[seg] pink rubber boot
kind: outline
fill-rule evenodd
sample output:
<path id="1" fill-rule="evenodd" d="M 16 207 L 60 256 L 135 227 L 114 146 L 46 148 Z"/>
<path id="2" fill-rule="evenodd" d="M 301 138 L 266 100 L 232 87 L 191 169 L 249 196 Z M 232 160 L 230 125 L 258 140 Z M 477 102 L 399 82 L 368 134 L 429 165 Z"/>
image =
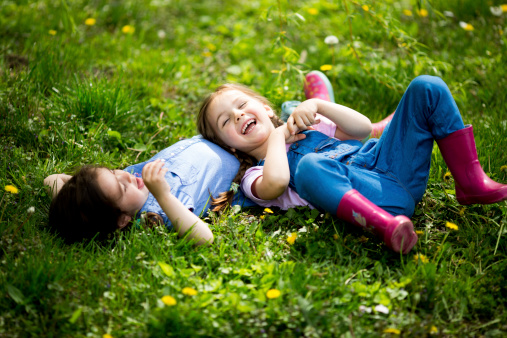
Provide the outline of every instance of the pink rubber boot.
<path id="1" fill-rule="evenodd" d="M 394 115 L 394 113 L 391 114 L 382 120 L 378 122 L 374 123 L 372 123 L 372 131 L 370 135 L 370 137 L 376 138 L 380 138 L 386 126 L 392 119 Z"/>
<path id="2" fill-rule="evenodd" d="M 351 223 L 373 231 L 378 236 L 382 239 L 386 245 L 394 251 L 408 254 L 417 242 L 418 238 L 414 231 L 412 222 L 408 217 L 401 215 L 397 216 L 393 216 L 371 202 L 356 190 L 352 189 L 344 195 L 337 209 L 337 217 Z"/>
<path id="3" fill-rule="evenodd" d="M 469 125 L 462 129 L 454 132 L 443 139 L 437 141 L 439 148 L 448 167 L 454 178 L 455 182 L 456 196 L 459 203 L 463 205 L 474 204 L 489 204 L 499 202 L 507 199 L 507 185 L 498 183 L 490 179 L 483 170 L 479 162 L 473 132 L 473 126 Z"/>
<path id="4" fill-rule="evenodd" d="M 332 86 L 329 80 L 326 75 L 319 71 L 314 70 L 307 74 L 305 78 L 304 90 L 306 99 L 317 98 L 331 102 L 335 102 L 333 90 Z"/>

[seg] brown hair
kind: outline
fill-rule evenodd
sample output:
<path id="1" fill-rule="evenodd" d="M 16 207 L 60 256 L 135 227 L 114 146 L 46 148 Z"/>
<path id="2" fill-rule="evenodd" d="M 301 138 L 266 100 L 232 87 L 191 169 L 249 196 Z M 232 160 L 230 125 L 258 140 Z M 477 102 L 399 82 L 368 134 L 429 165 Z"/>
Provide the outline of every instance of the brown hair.
<path id="1" fill-rule="evenodd" d="M 58 234 L 68 243 L 72 243 L 95 238 L 101 241 L 107 239 L 109 235 L 115 232 L 118 228 L 118 221 L 124 212 L 115 205 L 114 201 L 110 200 L 103 192 L 97 182 L 98 169 L 105 167 L 93 166 L 84 166 L 66 182 L 53 200 L 50 207 L 49 214 L 49 228 Z"/>
<path id="2" fill-rule="evenodd" d="M 234 179 L 233 183 L 239 184 L 247 169 L 253 166 L 256 162 L 255 158 L 245 153 L 238 150 L 234 152 L 231 151 L 229 146 L 224 143 L 214 132 L 214 130 L 206 117 L 209 106 L 217 96 L 228 90 L 238 90 L 262 103 L 267 105 L 273 109 L 273 106 L 269 100 L 260 94 L 245 86 L 238 84 L 224 84 L 217 88 L 215 91 L 205 98 L 201 106 L 198 116 L 197 124 L 198 132 L 206 139 L 221 146 L 223 148 L 235 156 L 239 160 L 240 164 L 239 170 Z M 220 193 L 216 199 L 211 196 L 212 201 L 213 211 L 222 211 L 227 205 L 232 203 L 234 192 L 230 190 L 225 192 Z M 275 128 L 284 124 L 284 123 L 275 113 L 271 119 L 271 120 Z"/>

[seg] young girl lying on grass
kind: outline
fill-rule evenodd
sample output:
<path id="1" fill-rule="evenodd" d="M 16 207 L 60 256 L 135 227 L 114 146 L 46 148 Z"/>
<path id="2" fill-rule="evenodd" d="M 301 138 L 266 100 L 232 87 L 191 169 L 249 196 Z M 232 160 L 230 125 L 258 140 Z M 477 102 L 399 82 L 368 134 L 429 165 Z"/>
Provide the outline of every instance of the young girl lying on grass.
<path id="1" fill-rule="evenodd" d="M 73 176 L 62 174 L 49 175 L 43 182 L 53 190 L 53 200 L 50 207 L 49 226 L 69 243 L 93 238 L 98 234 L 98 239 L 103 239 L 118 229 L 124 228 L 133 220 L 146 211 L 170 228 L 172 227 L 183 237 L 189 229 L 193 227 L 187 238 L 196 240 L 197 244 L 212 243 L 213 236 L 207 224 L 198 217 L 207 212 L 210 193 L 216 197 L 220 191 L 228 190 L 239 166 L 238 161 L 230 154 L 218 146 L 198 136 L 190 139 L 180 141 L 155 155 L 151 160 L 128 167 L 124 170 L 113 170 L 103 167 L 85 166 Z M 235 202 L 245 205 L 254 205 L 238 194 Z"/>
<path id="2" fill-rule="evenodd" d="M 364 144 L 359 141 L 370 134 L 372 127 L 368 118 L 352 109 L 319 99 L 310 99 L 299 105 L 290 116 L 285 124 L 276 117 L 268 100 L 244 86 L 236 85 L 222 85 L 204 101 L 198 119 L 199 132 L 206 138 L 235 153 L 242 163 L 236 180 L 244 175 L 241 181 L 241 190 L 259 205 L 287 208 L 300 205 L 311 205 L 331 213 L 344 220 L 367 229 L 372 229 L 393 251 L 407 254 L 418 240 L 410 220 L 416 204 L 422 199 L 428 181 L 433 141 L 436 140 L 446 163 L 454 177 L 456 184 L 456 197 L 461 204 L 500 202 L 507 199 L 507 186 L 493 181 L 486 175 L 479 164 L 471 125 L 465 126 L 455 102 L 447 86 L 439 77 L 419 76 L 411 83 L 401 100 L 390 124 L 379 139 L 371 139 Z M 226 193 L 214 202 L 220 206 L 230 201 L 231 193 Z"/>

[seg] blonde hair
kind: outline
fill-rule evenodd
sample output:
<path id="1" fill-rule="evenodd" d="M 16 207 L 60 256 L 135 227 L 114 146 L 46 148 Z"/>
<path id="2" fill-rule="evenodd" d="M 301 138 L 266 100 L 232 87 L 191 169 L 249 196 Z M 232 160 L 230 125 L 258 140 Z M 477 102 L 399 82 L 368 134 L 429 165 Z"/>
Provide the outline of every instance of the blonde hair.
<path id="1" fill-rule="evenodd" d="M 232 152 L 229 146 L 223 142 L 216 133 L 206 117 L 209 106 L 214 100 L 218 96 L 223 93 L 230 90 L 238 90 L 262 103 L 267 105 L 273 109 L 273 106 L 269 100 L 260 94 L 245 86 L 238 84 L 225 84 L 218 87 L 215 91 L 205 98 L 199 111 L 197 123 L 198 132 L 206 139 L 221 146 L 224 149 L 235 156 L 240 161 L 240 166 L 236 175 L 233 181 L 233 183 L 239 184 L 247 169 L 253 166 L 256 162 L 255 158 L 245 153 L 238 150 Z M 234 192 L 231 190 L 220 193 L 216 199 L 211 195 L 213 211 L 219 211 L 224 210 L 227 205 L 232 203 Z M 275 128 L 284 124 L 284 123 L 275 113 L 271 119 L 271 120 Z"/>

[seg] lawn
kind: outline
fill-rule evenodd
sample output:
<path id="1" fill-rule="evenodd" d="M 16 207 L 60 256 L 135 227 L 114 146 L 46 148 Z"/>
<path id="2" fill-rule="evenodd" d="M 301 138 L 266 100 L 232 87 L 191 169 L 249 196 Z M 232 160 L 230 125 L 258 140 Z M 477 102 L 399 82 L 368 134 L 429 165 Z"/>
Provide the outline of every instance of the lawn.
<path id="1" fill-rule="evenodd" d="M 278 107 L 286 100 L 304 100 L 303 77 L 308 71 L 321 68 L 332 81 L 337 102 L 352 107 L 376 121 L 394 111 L 408 83 L 419 74 L 439 75 L 450 87 L 466 123 L 473 124 L 480 161 L 489 177 L 507 184 L 507 5 L 500 0 L 426 0 L 254 1 L 242 0 L 188 1 L 179 0 L 3 1 L 0 5 L 0 187 L 0 337 L 33 336 L 100 337 L 161 336 L 308 336 L 505 336 L 507 332 L 507 203 L 462 206 L 455 200 L 454 181 L 435 145 L 428 188 L 412 219 L 420 238 L 417 245 L 408 256 L 391 253 L 375 236 L 315 210 L 301 208 L 284 211 L 255 208 L 232 208 L 221 214 L 209 213 L 206 218 L 216 238 L 210 247 L 194 247 L 162 227 L 152 229 L 134 226 L 102 244 L 93 241 L 69 246 L 46 229 L 50 199 L 43 186 L 43 178 L 54 173 L 71 173 L 81 164 L 99 164 L 119 169 L 147 159 L 178 140 L 196 135 L 195 119 L 202 97 L 224 82 L 241 82 L 264 94 Z M 331 46 L 323 40 L 333 34 L 340 42 Z"/>

